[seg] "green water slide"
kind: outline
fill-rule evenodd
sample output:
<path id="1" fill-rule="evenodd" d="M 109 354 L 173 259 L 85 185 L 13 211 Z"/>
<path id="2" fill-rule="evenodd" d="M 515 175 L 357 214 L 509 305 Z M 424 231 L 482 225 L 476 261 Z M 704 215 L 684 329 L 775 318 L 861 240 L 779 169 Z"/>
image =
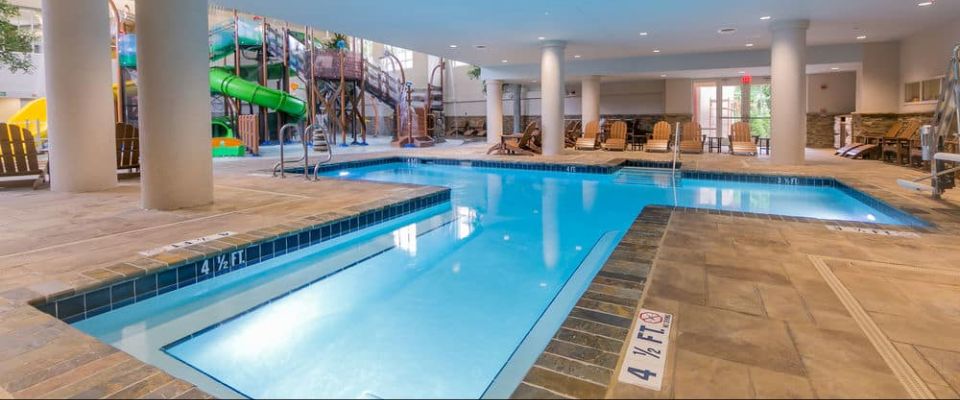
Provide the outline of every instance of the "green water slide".
<path id="1" fill-rule="evenodd" d="M 223 68 L 215 67 L 210 69 L 209 75 L 211 91 L 245 101 L 254 104 L 283 112 L 294 117 L 301 118 L 306 114 L 307 107 L 304 101 L 280 90 L 268 88 L 243 79 L 231 73 Z"/>
<path id="2" fill-rule="evenodd" d="M 307 107 L 304 101 L 280 90 L 272 89 L 244 79 L 235 75 L 228 69 L 220 67 L 212 67 L 209 73 L 211 91 L 223 95 L 236 98 L 253 104 L 282 112 L 296 118 L 302 118 L 306 113 Z M 213 28 L 209 35 L 210 61 L 219 60 L 232 54 L 236 50 L 234 31 L 232 24 Z M 262 35 L 255 24 L 241 23 L 236 38 L 241 48 L 258 47 L 262 45 Z M 119 63 L 126 68 L 136 69 L 136 35 L 128 34 L 121 38 Z M 268 75 L 272 78 L 282 76 L 283 64 L 270 64 L 268 68 Z M 254 77 L 257 73 L 257 66 L 242 66 L 241 76 Z"/>

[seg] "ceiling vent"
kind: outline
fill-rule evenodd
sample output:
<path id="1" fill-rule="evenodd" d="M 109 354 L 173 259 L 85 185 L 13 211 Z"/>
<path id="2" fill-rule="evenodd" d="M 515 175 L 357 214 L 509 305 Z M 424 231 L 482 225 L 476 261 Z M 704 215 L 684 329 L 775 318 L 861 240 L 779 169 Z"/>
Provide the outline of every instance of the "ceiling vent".
<path id="1" fill-rule="evenodd" d="M 735 32 L 736 32 L 736 28 L 728 27 L 724 27 L 726 28 L 720 28 L 718 31 L 719 34 L 731 34 Z"/>

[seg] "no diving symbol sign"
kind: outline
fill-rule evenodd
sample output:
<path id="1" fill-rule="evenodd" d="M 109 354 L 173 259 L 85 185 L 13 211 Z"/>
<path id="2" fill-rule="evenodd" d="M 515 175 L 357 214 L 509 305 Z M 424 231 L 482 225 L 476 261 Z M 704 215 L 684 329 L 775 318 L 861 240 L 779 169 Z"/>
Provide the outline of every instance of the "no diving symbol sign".
<path id="1" fill-rule="evenodd" d="M 618 379 L 622 382 L 643 387 L 657 391 L 661 390 L 662 382 L 664 375 L 670 331 L 673 321 L 672 315 L 648 309 L 642 309 L 638 311 L 636 323 L 632 330 L 629 345 L 629 349 L 622 363 Z"/>
<path id="2" fill-rule="evenodd" d="M 640 320 L 646 323 L 653 324 L 658 324 L 663 321 L 663 317 L 657 313 L 651 312 L 643 312 L 639 314 Z"/>

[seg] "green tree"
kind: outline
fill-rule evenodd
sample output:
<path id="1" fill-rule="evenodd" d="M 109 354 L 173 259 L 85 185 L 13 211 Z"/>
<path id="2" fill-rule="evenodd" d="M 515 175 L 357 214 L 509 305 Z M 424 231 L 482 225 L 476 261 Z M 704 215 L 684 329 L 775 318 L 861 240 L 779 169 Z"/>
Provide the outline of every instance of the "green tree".
<path id="1" fill-rule="evenodd" d="M 12 18 L 19 17 L 19 7 L 9 4 L 8 0 L 0 0 L 0 65 L 5 66 L 12 72 L 29 72 L 34 68 L 31 59 L 31 55 L 34 39 L 32 33 L 26 30 L 21 29 L 16 25 L 10 22 Z"/>

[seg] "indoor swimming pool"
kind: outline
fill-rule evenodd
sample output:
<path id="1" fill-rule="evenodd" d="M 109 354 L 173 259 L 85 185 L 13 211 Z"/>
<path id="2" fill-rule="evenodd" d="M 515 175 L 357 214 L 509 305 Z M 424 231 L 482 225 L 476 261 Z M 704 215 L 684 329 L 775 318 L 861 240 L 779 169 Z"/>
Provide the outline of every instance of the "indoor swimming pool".
<path id="1" fill-rule="evenodd" d="M 272 397 L 403 398 L 416 397 L 451 398 L 508 396 L 641 210 L 648 205 L 665 205 L 886 224 L 910 224 L 903 215 L 871 206 L 835 186 L 788 185 L 676 176 L 667 170 L 624 169 L 611 175 L 397 162 L 325 172 L 328 177 L 451 187 L 451 201 L 344 236 L 287 253 L 239 271 L 211 279 L 75 323 L 75 327 L 220 396 Z"/>

